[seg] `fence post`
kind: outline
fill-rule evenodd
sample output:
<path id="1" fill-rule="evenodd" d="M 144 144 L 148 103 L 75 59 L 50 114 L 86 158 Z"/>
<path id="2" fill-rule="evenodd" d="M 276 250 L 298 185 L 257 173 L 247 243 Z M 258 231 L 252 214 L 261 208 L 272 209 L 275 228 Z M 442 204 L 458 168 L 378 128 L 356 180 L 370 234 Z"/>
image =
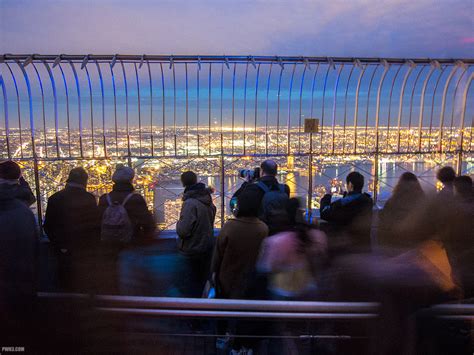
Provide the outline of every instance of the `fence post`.
<path id="1" fill-rule="evenodd" d="M 379 156 L 378 147 L 376 147 L 375 155 L 374 160 L 374 187 L 373 200 L 375 206 L 377 203 L 378 197 L 379 177 Z"/>
<path id="2" fill-rule="evenodd" d="M 223 153 L 221 151 L 221 160 L 220 162 L 221 174 L 220 178 L 221 182 L 221 228 L 223 227 L 225 220 L 225 179 L 225 162 Z"/>
<path id="3" fill-rule="evenodd" d="M 308 159 L 308 182 L 307 203 L 307 208 L 308 220 L 311 221 L 312 219 L 312 201 L 313 181 L 313 171 L 312 167 L 313 165 L 313 154 L 312 147 L 313 137 L 313 133 L 310 133 L 310 149 Z"/>

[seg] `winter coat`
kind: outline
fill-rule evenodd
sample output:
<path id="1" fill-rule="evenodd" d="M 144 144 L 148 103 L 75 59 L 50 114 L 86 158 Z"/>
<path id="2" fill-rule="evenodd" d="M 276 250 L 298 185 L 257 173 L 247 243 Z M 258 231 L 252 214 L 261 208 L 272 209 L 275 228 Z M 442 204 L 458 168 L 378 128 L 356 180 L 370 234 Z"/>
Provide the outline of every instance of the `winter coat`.
<path id="1" fill-rule="evenodd" d="M 211 270 L 216 273 L 216 280 L 218 285 L 219 297 L 226 298 L 237 299 L 245 298 L 249 280 L 255 272 L 256 263 L 261 243 L 268 234 L 268 227 L 256 217 L 240 217 L 231 219 L 226 222 L 221 230 L 217 239 L 216 246 L 212 262 Z"/>
<path id="2" fill-rule="evenodd" d="M 38 237 L 36 224 L 34 215 L 28 207 L 16 197 L 17 190 L 17 186 L 8 184 L 0 184 L 0 312 L 7 320 L 9 316 L 14 317 L 17 312 L 27 312 L 32 305 L 36 294 L 36 272 L 37 266 L 36 262 Z"/>
<path id="3" fill-rule="evenodd" d="M 49 197 L 45 216 L 44 229 L 52 245 L 57 249 L 66 249 L 72 253 L 81 253 L 95 247 L 99 240 L 99 215 L 95 197 L 79 185 L 71 184 L 67 184 L 65 188 Z"/>
<path id="4" fill-rule="evenodd" d="M 145 199 L 140 194 L 136 193 L 125 203 L 125 208 L 133 226 L 134 232 L 132 238 L 132 244 L 140 244 L 152 242 L 154 238 L 156 227 L 153 217 L 147 206 Z M 112 203 L 116 202 L 121 204 L 127 196 L 135 191 L 134 186 L 130 183 L 115 183 L 111 192 L 109 193 Z M 102 221 L 102 217 L 108 206 L 107 197 L 106 193 L 99 198 L 99 207 L 100 221 Z"/>
<path id="5" fill-rule="evenodd" d="M 365 193 L 355 192 L 349 192 L 346 196 L 331 203 L 331 195 L 327 194 L 321 199 L 320 210 L 320 214 L 321 218 L 330 224 L 326 227 L 329 233 L 343 238 L 348 240 L 351 248 L 358 251 L 366 251 L 370 250 L 370 234 L 371 230 L 373 202 L 371 196 Z"/>
<path id="6" fill-rule="evenodd" d="M 262 244 L 260 254 L 257 265 L 259 271 L 271 274 L 269 288 L 275 295 L 294 298 L 307 294 L 315 289 L 315 273 L 314 266 L 318 260 L 324 258 L 327 246 L 327 241 L 325 233 L 315 229 L 310 229 L 306 232 L 310 243 L 305 251 L 304 246 L 298 236 L 297 231 L 292 231 L 282 232 L 265 239 Z"/>
<path id="7" fill-rule="evenodd" d="M 204 184 L 199 183 L 185 189 L 183 197 L 183 204 L 181 210 L 179 219 L 176 226 L 176 230 L 178 237 L 178 248 L 181 253 L 185 255 L 193 255 L 202 254 L 210 251 L 214 244 L 213 240 L 214 236 L 214 223 L 216 212 L 216 208 L 212 201 L 210 190 L 206 188 Z"/>

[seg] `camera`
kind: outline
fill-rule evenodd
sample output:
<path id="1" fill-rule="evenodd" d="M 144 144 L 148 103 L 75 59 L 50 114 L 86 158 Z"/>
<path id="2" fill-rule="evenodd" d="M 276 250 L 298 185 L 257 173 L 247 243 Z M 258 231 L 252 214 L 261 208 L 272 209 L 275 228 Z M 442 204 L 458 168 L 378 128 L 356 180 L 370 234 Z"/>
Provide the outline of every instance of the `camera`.
<path id="1" fill-rule="evenodd" d="M 261 168 L 257 167 L 252 170 L 250 169 L 242 169 L 238 171 L 238 175 L 240 178 L 247 179 L 250 181 L 256 180 L 260 178 L 260 169 Z"/>

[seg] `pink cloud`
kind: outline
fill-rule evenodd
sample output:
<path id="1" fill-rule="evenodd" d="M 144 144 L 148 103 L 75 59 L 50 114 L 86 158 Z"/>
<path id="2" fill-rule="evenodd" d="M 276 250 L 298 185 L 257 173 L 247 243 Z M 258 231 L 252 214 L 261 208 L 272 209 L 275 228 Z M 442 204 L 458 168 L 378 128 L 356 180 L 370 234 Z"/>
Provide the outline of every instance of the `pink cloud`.
<path id="1" fill-rule="evenodd" d="M 474 43 L 474 37 L 466 37 L 461 39 L 461 43 L 466 44 Z"/>

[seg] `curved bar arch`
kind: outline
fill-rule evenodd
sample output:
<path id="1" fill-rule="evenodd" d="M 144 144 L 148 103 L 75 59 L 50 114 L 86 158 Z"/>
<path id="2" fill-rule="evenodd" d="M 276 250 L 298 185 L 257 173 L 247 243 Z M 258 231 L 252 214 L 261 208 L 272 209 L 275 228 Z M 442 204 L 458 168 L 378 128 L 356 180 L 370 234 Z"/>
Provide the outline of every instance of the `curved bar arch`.
<path id="1" fill-rule="evenodd" d="M 430 121 L 429 133 L 429 137 L 431 137 L 432 129 L 432 125 L 434 110 L 434 105 L 436 93 L 441 79 L 448 66 L 445 66 L 445 67 L 441 69 L 441 73 L 440 73 L 436 82 L 435 85 L 432 96 L 431 104 Z M 431 139 L 430 139 L 428 148 L 431 150 Z"/>
<path id="2" fill-rule="evenodd" d="M 425 96 L 426 92 L 426 88 L 431 77 L 434 71 L 435 67 L 431 66 L 430 70 L 427 75 L 423 83 L 421 94 L 420 103 L 419 123 L 418 132 L 418 152 L 421 152 L 422 134 L 422 126 L 423 122 L 424 106 Z"/>
<path id="3" fill-rule="evenodd" d="M 60 63 L 58 63 L 58 66 L 60 70 L 62 77 L 65 89 L 66 105 L 66 113 L 67 125 L 68 145 L 68 149 L 69 157 L 71 157 L 72 156 L 71 147 L 70 124 L 70 118 L 69 97 L 69 92 L 67 82 L 64 71 Z"/>
<path id="4" fill-rule="evenodd" d="M 443 130 L 442 130 L 444 123 L 445 108 L 446 102 L 446 98 L 449 85 L 454 75 L 457 71 L 459 67 L 458 65 L 455 65 L 451 71 L 447 79 L 446 80 L 442 96 L 442 101 L 440 115 L 439 135 L 438 150 L 441 154 L 442 150 L 442 144 Z"/>
<path id="5" fill-rule="evenodd" d="M 269 105 L 269 99 L 270 85 L 272 72 L 273 62 L 271 62 L 270 65 L 269 72 L 267 80 L 267 84 L 266 103 L 265 124 L 265 154 L 268 154 L 268 125 Z"/>
<path id="6" fill-rule="evenodd" d="M 356 154 L 357 150 L 357 130 L 358 116 L 359 102 L 359 98 L 361 82 L 366 71 L 368 65 L 364 65 L 366 66 L 363 66 L 360 73 L 359 72 L 359 76 L 357 84 L 355 102 L 354 123 L 354 154 Z"/>
<path id="7" fill-rule="evenodd" d="M 69 64 L 73 72 L 74 78 L 76 83 L 76 87 L 78 99 L 78 107 L 79 129 L 79 133 L 80 153 L 80 157 L 83 158 L 84 157 L 83 152 L 83 133 L 82 116 L 81 101 L 80 86 L 76 69 L 75 68 L 74 64 L 72 61 L 68 61 Z"/>
<path id="8" fill-rule="evenodd" d="M 464 76 L 467 72 L 467 67 L 462 73 L 458 79 L 456 83 L 455 89 L 453 94 L 452 105 L 451 115 L 450 132 L 449 145 L 449 150 L 450 150 L 452 143 L 452 135 L 454 120 L 455 102 L 458 89 L 461 82 Z"/>
<path id="9" fill-rule="evenodd" d="M 35 63 L 31 63 L 35 71 L 40 87 L 41 97 L 42 107 L 42 111 L 43 131 L 43 137 L 44 143 L 43 141 L 44 149 L 44 153 L 47 159 L 48 156 L 47 143 L 47 136 L 46 121 L 45 106 L 44 93 L 44 89 L 42 81 L 42 79 L 36 66 Z"/>
<path id="10" fill-rule="evenodd" d="M 107 157 L 106 135 L 105 132 L 106 132 L 105 117 L 105 102 L 104 85 L 102 73 L 98 61 L 95 61 L 96 66 L 99 77 L 99 79 L 101 90 L 101 96 L 102 116 L 102 134 L 104 150 L 104 157 Z"/>
<path id="11" fill-rule="evenodd" d="M 287 153 L 289 156 L 290 152 L 290 140 L 291 120 L 291 109 L 292 89 L 294 80 L 294 76 L 296 67 L 296 62 L 293 66 L 292 73 L 290 81 L 289 92 L 288 110 L 287 125 Z"/>
<path id="12" fill-rule="evenodd" d="M 397 151 L 399 154 L 400 150 L 400 146 L 401 136 L 400 131 L 401 121 L 403 110 L 403 99 L 407 81 L 411 73 L 415 67 L 414 65 L 411 65 L 405 74 L 401 89 L 400 96 L 399 108 L 398 119 L 398 128 L 397 147 Z"/>
<path id="13" fill-rule="evenodd" d="M 375 119 L 376 119 L 375 123 L 376 135 L 375 134 L 376 141 L 375 145 L 376 149 L 376 152 L 378 152 L 379 132 L 380 107 L 381 95 L 382 88 L 387 74 L 390 68 L 391 67 L 387 64 L 384 68 L 384 70 L 381 77 L 377 91 L 376 111 L 376 115 Z"/>
<path id="14" fill-rule="evenodd" d="M 3 100 L 4 104 L 4 110 L 5 130 L 5 134 L 7 150 L 7 155 L 8 159 L 11 159 L 10 145 L 9 140 L 9 135 L 10 133 L 9 128 L 8 107 L 7 93 L 3 78 L 3 77 L 0 73 L 0 85 L 2 89 Z"/>
<path id="15" fill-rule="evenodd" d="M 351 67 L 346 86 L 344 98 L 344 112 L 343 131 L 343 154 L 345 153 L 346 139 L 346 132 L 347 114 L 347 108 L 348 90 L 350 85 L 350 81 L 352 77 L 352 75 L 356 66 L 354 63 Z"/>
<path id="16" fill-rule="evenodd" d="M 58 104 L 56 86 L 53 74 L 49 65 L 46 61 L 43 61 L 43 63 L 48 72 L 51 83 L 53 94 L 53 100 L 55 127 L 55 132 L 56 152 L 58 159 L 60 155 L 59 145 L 59 141 L 58 122 Z"/>
<path id="17" fill-rule="evenodd" d="M 92 146 L 92 157 L 95 157 L 95 143 L 94 124 L 93 103 L 92 85 L 90 75 L 87 67 L 87 63 L 82 66 L 85 70 L 87 78 L 89 90 L 90 111 L 91 126 Z"/>
<path id="18" fill-rule="evenodd" d="M 335 147 L 335 128 L 336 114 L 337 98 L 337 94 L 339 83 L 341 73 L 344 67 L 344 64 L 340 64 L 334 88 L 333 108 L 332 117 L 332 148 L 331 150 L 334 155 Z"/>

